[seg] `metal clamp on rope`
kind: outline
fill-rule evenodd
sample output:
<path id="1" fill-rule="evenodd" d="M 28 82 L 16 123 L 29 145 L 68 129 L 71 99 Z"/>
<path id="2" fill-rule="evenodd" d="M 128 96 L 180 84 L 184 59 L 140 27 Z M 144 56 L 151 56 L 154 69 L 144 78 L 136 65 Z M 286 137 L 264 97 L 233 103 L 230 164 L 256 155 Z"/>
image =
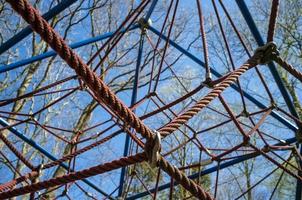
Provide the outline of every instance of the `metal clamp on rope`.
<path id="1" fill-rule="evenodd" d="M 255 50 L 255 54 L 260 54 L 263 56 L 258 60 L 258 64 L 264 65 L 267 64 L 272 61 L 274 56 L 278 56 L 279 54 L 278 50 L 277 49 L 277 45 L 273 42 L 268 42 L 266 45 L 259 47 Z"/>
<path id="2" fill-rule="evenodd" d="M 157 167 L 159 159 L 160 159 L 161 141 L 161 136 L 159 132 L 155 130 L 154 129 L 154 134 L 152 135 L 152 139 L 148 140 L 145 146 L 145 151 L 147 155 L 148 159 L 148 162 L 152 168 Z"/>

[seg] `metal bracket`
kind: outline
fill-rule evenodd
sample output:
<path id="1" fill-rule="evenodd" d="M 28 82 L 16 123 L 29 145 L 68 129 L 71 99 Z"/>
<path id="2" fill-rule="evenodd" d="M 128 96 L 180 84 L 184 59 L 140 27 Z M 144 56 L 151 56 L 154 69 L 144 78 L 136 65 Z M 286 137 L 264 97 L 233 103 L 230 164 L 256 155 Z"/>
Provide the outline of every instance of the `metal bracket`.
<path id="1" fill-rule="evenodd" d="M 152 168 L 157 167 L 159 159 L 160 159 L 161 141 L 161 136 L 159 132 L 155 130 L 154 129 L 154 134 L 152 135 L 152 139 L 146 143 L 145 148 L 146 153 L 148 158 L 148 162 Z"/>
<path id="2" fill-rule="evenodd" d="M 140 18 L 137 23 L 138 23 L 138 24 L 143 32 L 144 34 L 148 28 L 152 25 L 152 22 L 150 18 L 147 20 L 144 18 Z"/>

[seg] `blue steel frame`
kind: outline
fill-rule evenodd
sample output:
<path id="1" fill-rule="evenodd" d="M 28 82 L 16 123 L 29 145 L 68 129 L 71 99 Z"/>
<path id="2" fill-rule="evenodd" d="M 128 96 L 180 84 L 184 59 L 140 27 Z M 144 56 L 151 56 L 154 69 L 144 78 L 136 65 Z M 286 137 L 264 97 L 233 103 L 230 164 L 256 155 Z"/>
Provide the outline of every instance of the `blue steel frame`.
<path id="1" fill-rule="evenodd" d="M 144 41 L 145 35 L 145 31 L 146 31 L 144 27 L 140 27 L 141 29 L 140 44 L 139 42 L 138 56 L 136 66 L 135 76 L 132 94 L 131 102 L 131 106 L 135 104 L 137 100 L 138 84 L 140 68 L 142 56 Z M 121 170 L 120 181 L 119 185 L 118 196 L 121 196 L 123 191 L 124 180 L 125 178 L 126 167 L 123 167 Z M 151 15 L 153 12 L 158 1 L 159 0 L 153 0 L 147 13 L 144 19 L 147 24 L 149 19 Z M 123 157 L 124 156 L 125 158 L 128 154 L 130 142 L 130 138 L 129 134 L 126 134 Z"/>
<path id="2" fill-rule="evenodd" d="M 242 13 L 249 27 L 259 46 L 264 45 L 264 42 L 258 30 L 246 5 L 243 0 L 235 0 Z M 294 116 L 298 116 L 290 97 L 273 63 L 269 63 L 269 68 L 281 92 L 290 111 Z M 8 71 L 31 63 L 37 61 L 56 55 L 55 51 L 50 51 L 45 53 L 7 65 L 0 66 L 0 73 Z M 32 31 L 29 26 L 28 26 L 0 46 L 0 54 L 1 54 L 29 35 Z M 57 159 L 43 148 L 13 127 L 9 127 L 8 130 L 50 159 L 54 161 Z M 139 69 L 141 61 L 144 40 L 142 35 L 139 46 L 138 57 L 131 102 L 131 106 L 136 102 L 137 96 L 137 90 L 139 75 Z M 47 20 L 50 19 L 78 0 L 64 0 L 42 16 Z M 97 41 L 111 37 L 116 32 L 109 32 L 102 35 L 69 45 L 72 48 L 78 48 Z M 205 67 L 204 63 L 199 59 L 188 51 L 177 44 L 173 40 L 169 39 L 168 42 L 182 53 L 201 66 Z M 271 115 L 291 130 L 295 132 L 299 129 L 297 126 L 281 116 L 274 110 Z M 220 164 L 220 169 L 228 167 L 259 155 L 260 154 L 252 154 L 248 155 L 245 155 L 239 158 Z M 217 171 L 218 166 L 214 166 L 199 173 L 194 174 L 188 177 L 194 179 L 195 178 Z M 262 108 L 266 108 L 266 106 L 250 95 L 247 92 L 243 91 L 244 96 L 259 107 Z M 144 19 L 148 21 L 156 5 L 158 0 L 153 0 L 153 1 Z M 104 192 L 92 183 L 86 179 L 82 180 L 88 185 L 95 189 L 95 190 L 108 197 L 109 195 Z M 120 186 L 118 194 L 120 195 L 122 192 L 125 173 L 125 168 L 122 168 L 120 180 Z M 147 28 L 163 39 L 167 41 L 167 37 L 151 26 Z M 127 134 L 124 149 L 124 157 L 128 154 L 130 138 Z M 148 194 L 148 192 L 144 192 L 127 198 L 128 199 L 136 199 L 144 196 Z M 297 186 L 296 200 L 298 195 L 301 199 L 301 182 L 298 181 Z M 166 183 L 158 188 L 159 191 L 170 187 L 170 183 Z M 217 77 L 221 77 L 222 75 L 211 67 L 211 72 Z M 0 123 L 4 128 L 10 125 L 4 120 L 0 118 Z M 296 138 L 291 138 L 285 141 L 289 144 L 296 142 Z M 238 87 L 235 84 L 230 86 L 237 91 L 239 91 Z M 68 169 L 67 165 L 62 163 L 59 165 L 65 169 Z M 137 29 L 139 25 L 134 25 L 129 30 Z M 178 183 L 174 183 L 176 186 Z"/>
<path id="3" fill-rule="evenodd" d="M 242 15 L 247 23 L 248 26 L 250 30 L 258 45 L 260 46 L 264 45 L 264 41 L 256 25 L 244 0 L 236 0 L 236 2 L 240 10 Z M 294 105 L 287 91 L 277 70 L 276 71 L 276 66 L 272 62 L 268 64 L 270 71 L 271 72 L 276 83 L 292 115 L 298 118 L 300 118 L 299 117 L 296 110 Z M 301 200 L 302 196 L 302 182 L 299 180 L 297 180 L 296 189 L 296 200 Z M 302 144 L 300 147 L 300 155 L 302 152 Z M 298 125 L 299 129 L 302 130 L 302 127 Z M 300 161 L 300 166 L 302 166 L 302 161 Z"/>
<path id="4" fill-rule="evenodd" d="M 51 160 L 54 161 L 58 160 L 58 158 L 57 158 L 47 151 L 42 147 L 34 141 L 23 134 L 15 128 L 14 127 L 10 127 L 10 124 L 6 121 L 1 118 L 0 119 L 0 124 L 4 127 L 8 127 L 8 130 L 16 136 L 18 137 L 31 146 L 36 149 L 41 153 Z M 84 179 L 82 181 L 100 193 L 108 198 L 113 199 L 112 197 L 103 191 L 94 184 L 89 181 L 90 180 Z M 62 163 L 58 164 L 65 169 L 73 171 L 74 170 L 69 169 L 69 168 L 66 164 Z"/>
<path id="5" fill-rule="evenodd" d="M 218 170 L 218 168 L 221 169 L 231 166 L 252 158 L 256 157 L 261 154 L 257 153 L 253 154 L 245 155 L 227 162 L 221 164 L 202 171 L 200 173 L 196 173 L 189 176 L 188 178 L 193 179 L 212 173 Z M 182 53 L 192 59 L 193 61 L 202 66 L 205 67 L 205 64 L 200 60 L 192 54 L 183 48 L 173 41 L 174 40 L 169 39 L 168 41 L 173 47 L 177 49 Z M 295 132 L 298 130 L 298 127 L 293 124 L 274 111 L 273 111 L 271 115 L 280 122 L 286 126 L 290 129 Z M 258 107 L 262 108 L 262 109 L 267 107 L 243 90 L 243 95 L 252 102 L 255 103 Z M 133 200 L 136 199 L 141 198 L 149 194 L 150 191 L 147 191 L 132 196 L 125 199 L 129 200 Z M 166 41 L 167 41 L 167 37 L 151 26 L 148 29 Z M 171 183 L 167 183 L 158 187 L 157 191 L 160 191 L 166 189 L 170 187 Z M 291 144 L 297 142 L 296 137 L 285 140 L 287 144 Z M 212 68 L 211 67 L 211 72 L 218 78 L 222 76 L 221 74 Z M 231 85 L 231 87 L 237 91 L 239 91 L 239 88 L 235 85 Z M 155 188 L 152 188 L 150 192 L 155 192 Z M 282 143 L 277 143 L 276 146 L 279 145 L 285 145 Z M 174 182 L 174 186 L 179 184 Z"/>
<path id="6" fill-rule="evenodd" d="M 58 54 L 54 51 L 52 50 L 45 53 L 40 54 L 36 56 L 34 56 L 30 58 L 24 59 L 20 61 L 6 65 L 0 65 L 0 73 L 6 72 L 12 70 L 26 65 L 34 62 L 39 61 L 43 59 L 57 55 Z M 115 32 L 110 32 L 91 38 L 78 42 L 74 43 L 69 46 L 73 49 L 74 49 L 90 44 L 95 42 L 109 38 L 115 34 Z M 132 25 L 134 26 L 130 27 L 128 31 L 134 30 L 135 29 L 139 27 L 138 25 Z M 120 31 L 123 32 L 121 33 L 125 32 L 125 29 Z"/>
<path id="7" fill-rule="evenodd" d="M 136 66 L 134 81 L 132 94 L 131 101 L 131 106 L 132 106 L 136 103 L 137 99 L 138 87 L 139 77 L 142 57 L 143 49 L 145 35 L 144 31 L 146 30 L 142 30 L 141 33 L 139 45 L 137 61 Z M 124 180 L 126 169 L 126 167 L 123 167 L 121 170 L 120 182 L 119 187 L 118 196 L 121 196 L 123 191 Z M 130 143 L 130 135 L 128 134 L 126 134 L 124 149 L 123 157 L 124 155 L 124 157 L 128 156 L 129 147 Z M 132 111 L 135 113 L 135 110 Z"/>
<path id="8" fill-rule="evenodd" d="M 29 25 L 27 27 L 23 29 L 0 46 L 0 55 L 19 42 L 33 32 Z M 55 6 L 42 16 L 47 21 L 51 19 L 58 14 L 71 5 L 78 0 L 63 0 Z"/>
<path id="9" fill-rule="evenodd" d="M 265 43 L 248 9 L 246 5 L 244 0 L 236 0 L 236 2 L 250 30 L 258 45 L 259 46 L 263 46 Z M 270 72 L 271 72 L 276 83 L 290 111 L 293 116 L 298 117 L 298 116 L 297 112 L 289 95 L 282 81 L 274 63 L 272 62 L 268 64 Z"/>
<path id="10" fill-rule="evenodd" d="M 202 61 L 192 54 L 185 49 L 180 46 L 172 40 L 170 38 L 168 41 L 171 45 L 177 49 L 182 53 L 190 58 L 196 63 L 202 66 L 203 67 L 205 67 L 205 65 L 203 61 Z M 284 118 L 275 111 L 272 111 L 271 115 L 280 122 L 290 129 L 295 132 L 298 130 L 298 127 L 286 119 Z M 263 109 L 267 108 L 266 106 L 250 95 L 247 92 L 243 91 L 243 95 L 248 99 L 259 107 Z M 167 38 L 164 34 L 160 34 L 160 32 L 151 26 L 148 29 L 152 31 L 154 33 L 159 36 L 164 40 L 167 40 Z M 214 69 L 212 68 L 210 68 L 212 74 L 219 78 L 220 77 L 222 77 L 222 75 Z M 239 91 L 239 88 L 235 85 L 234 84 L 230 86 L 237 91 Z"/>

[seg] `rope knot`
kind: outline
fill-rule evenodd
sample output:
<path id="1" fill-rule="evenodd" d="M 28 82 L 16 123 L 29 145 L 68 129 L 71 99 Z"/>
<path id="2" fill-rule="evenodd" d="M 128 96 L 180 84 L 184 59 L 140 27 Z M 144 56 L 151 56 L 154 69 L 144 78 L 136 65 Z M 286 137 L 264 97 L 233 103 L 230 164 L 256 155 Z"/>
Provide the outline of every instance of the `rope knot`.
<path id="1" fill-rule="evenodd" d="M 161 136 L 159 132 L 155 130 L 154 130 L 151 138 L 147 140 L 146 144 L 145 145 L 145 152 L 147 156 L 148 160 L 148 162 L 152 168 L 157 167 L 159 159 L 160 159 L 160 153 L 159 153 L 161 149 Z"/>
<path id="2" fill-rule="evenodd" d="M 255 50 L 255 55 L 258 54 L 260 55 L 260 57 L 257 61 L 257 63 L 263 65 L 267 64 L 272 61 L 272 60 L 274 57 L 279 55 L 279 53 L 277 49 L 277 45 L 273 42 L 269 42 L 263 46 L 259 47 Z"/>

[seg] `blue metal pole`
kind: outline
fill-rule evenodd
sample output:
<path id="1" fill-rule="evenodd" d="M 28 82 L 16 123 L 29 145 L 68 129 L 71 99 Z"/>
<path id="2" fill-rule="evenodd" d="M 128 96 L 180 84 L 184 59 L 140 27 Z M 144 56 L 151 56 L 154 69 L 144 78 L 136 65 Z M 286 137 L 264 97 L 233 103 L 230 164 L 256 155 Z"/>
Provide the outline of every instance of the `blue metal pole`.
<path id="1" fill-rule="evenodd" d="M 186 50 L 170 39 L 168 41 L 171 45 L 177 49 L 182 53 L 192 59 L 193 61 L 202 66 L 205 67 L 205 66 L 204 62 L 199 59 L 195 56 Z M 297 126 L 286 119 L 280 115 L 276 111 L 272 111 L 271 115 L 280 122 L 293 131 L 297 132 L 296 131 L 298 130 Z M 266 106 L 256 99 L 246 92 L 244 91 L 242 91 L 244 96 L 259 107 L 263 109 L 267 108 Z M 154 33 L 162 38 L 162 39 L 167 40 L 167 37 L 161 33 L 151 26 L 150 25 L 148 29 L 152 31 Z M 210 68 L 211 71 L 213 75 L 214 75 L 217 77 L 222 77 L 222 75 L 214 69 L 212 68 Z M 234 84 L 230 86 L 237 91 L 239 91 L 239 88 Z"/>
<path id="2" fill-rule="evenodd" d="M 15 128 L 13 127 L 9 127 L 8 130 L 21 139 L 31 146 L 36 149 L 48 158 L 53 161 L 55 161 L 59 159 L 55 157 L 38 144 L 33 140 L 27 137 Z M 88 180 L 87 179 L 83 179 L 82 181 L 103 195 L 111 199 L 114 199 Z M 10 124 L 1 118 L 0 119 L 0 124 L 4 127 L 8 127 L 9 125 Z M 58 164 L 65 169 L 68 170 L 70 170 L 68 166 L 66 164 L 62 163 Z"/>
<path id="3" fill-rule="evenodd" d="M 265 44 L 263 39 L 246 5 L 244 0 L 236 0 L 236 2 L 252 34 L 256 41 L 259 46 L 263 46 Z M 276 71 L 276 66 L 272 62 L 268 64 L 270 72 L 271 72 L 276 83 L 290 111 L 293 116 L 298 117 L 295 107 L 283 83 L 277 70 Z"/>
<path id="4" fill-rule="evenodd" d="M 220 170 L 226 168 L 244 161 L 258 156 L 261 154 L 256 152 L 257 153 L 246 154 L 248 155 L 243 155 L 234 159 L 230 161 L 225 162 L 220 164 L 220 166 L 217 165 L 210 168 L 204 170 L 199 173 L 200 172 L 188 176 L 188 178 L 193 179 L 199 178 L 200 177 L 214 172 L 218 170 L 219 169 Z M 132 200 L 144 197 L 145 196 L 150 194 L 149 191 L 152 193 L 155 192 L 155 188 L 151 189 L 151 190 L 134 195 L 130 197 L 126 198 L 126 200 Z M 159 186 L 157 190 L 160 191 L 164 190 L 170 187 L 171 185 L 171 183 L 167 183 L 160 186 Z M 295 143 L 296 141 L 296 137 L 285 140 L 286 144 L 290 144 Z M 278 143 L 274 145 L 276 146 L 280 146 L 285 145 L 284 143 Z M 180 183 L 174 182 L 174 186 L 178 185 Z"/>
<path id="5" fill-rule="evenodd" d="M 131 106 L 133 106 L 136 102 L 137 100 L 138 86 L 141 62 L 142 58 L 143 48 L 145 35 L 145 31 L 146 30 L 142 29 L 139 46 L 135 73 L 133 89 L 131 101 Z M 118 196 L 120 196 L 122 195 L 124 182 L 126 169 L 124 166 L 121 170 L 120 182 L 119 187 Z M 126 134 L 125 144 L 124 148 L 124 152 L 123 156 L 126 157 L 128 154 L 130 142 L 130 138 L 129 134 Z M 135 112 L 135 110 L 132 111 Z"/>
<path id="6" fill-rule="evenodd" d="M 159 0 L 153 0 L 151 5 L 145 17 L 145 20 L 148 21 L 150 17 L 153 12 L 156 5 L 158 1 Z"/>
<path id="7" fill-rule="evenodd" d="M 20 67 L 26 65 L 49 57 L 54 56 L 58 53 L 52 50 L 45 53 L 26 59 L 7 65 L 0 65 L 0 73 L 6 72 Z M 74 49 L 102 40 L 106 39 L 110 37 L 116 33 L 114 32 L 110 32 L 88 39 L 78 42 L 71 44 L 70 47 Z M 133 25 L 128 31 L 133 30 L 139 27 L 139 25 Z M 125 32 L 125 28 L 124 30 L 121 30 L 121 32 Z"/>
<path id="8" fill-rule="evenodd" d="M 254 21 L 244 0 L 236 0 L 236 2 L 244 18 L 248 25 L 250 30 L 258 45 L 260 46 L 264 45 L 264 41 Z M 268 64 L 270 71 L 271 72 L 284 99 L 292 115 L 298 118 L 298 114 L 294 105 L 282 81 L 274 63 L 273 64 L 272 62 Z M 301 195 L 302 189 L 302 182 L 299 180 L 297 180 L 296 189 L 296 200 L 301 200 L 302 194 Z M 300 147 L 300 155 L 302 152 L 302 147 Z M 298 125 L 301 130 L 302 127 Z"/>
<path id="9" fill-rule="evenodd" d="M 32 30 L 29 25 L 27 27 L 23 29 L 0 46 L 0 55 L 19 42 L 27 36 L 32 33 Z M 54 7 L 42 16 L 45 20 L 49 20 L 71 5 L 72 4 L 78 0 L 64 0 L 59 3 Z"/>

